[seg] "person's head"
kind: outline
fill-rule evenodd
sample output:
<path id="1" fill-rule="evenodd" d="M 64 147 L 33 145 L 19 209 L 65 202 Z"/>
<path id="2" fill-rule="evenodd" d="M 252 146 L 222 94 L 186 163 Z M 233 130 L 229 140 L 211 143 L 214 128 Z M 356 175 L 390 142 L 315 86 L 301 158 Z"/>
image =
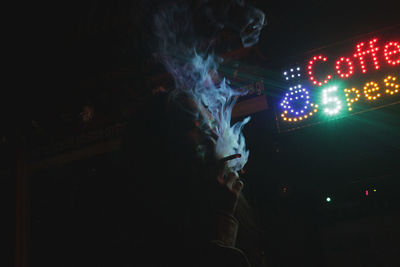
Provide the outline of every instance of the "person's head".
<path id="1" fill-rule="evenodd" d="M 219 41 L 222 32 L 229 32 L 237 37 L 243 47 L 249 47 L 257 43 L 262 29 L 266 24 L 266 20 L 264 12 L 248 3 L 247 1 L 243 0 L 197 0 L 195 1 L 190 1 L 190 9 L 193 15 L 192 18 L 192 22 L 197 36 L 205 41 L 210 45 L 220 46 Z"/>

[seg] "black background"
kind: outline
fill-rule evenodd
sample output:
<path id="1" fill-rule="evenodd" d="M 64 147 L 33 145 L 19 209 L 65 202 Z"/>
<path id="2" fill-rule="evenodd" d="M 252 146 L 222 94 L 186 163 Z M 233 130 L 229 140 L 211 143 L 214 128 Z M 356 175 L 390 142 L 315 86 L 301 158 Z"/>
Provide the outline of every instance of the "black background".
<path id="1" fill-rule="evenodd" d="M 244 132 L 250 153 L 245 176 L 245 194 L 256 209 L 260 224 L 265 231 L 265 249 L 267 264 L 272 266 L 396 266 L 399 262 L 396 253 L 400 252 L 396 239 L 399 235 L 398 192 L 400 175 L 398 169 L 400 142 L 399 106 L 395 105 L 385 108 L 295 131 L 280 134 L 276 131 L 274 110 L 270 109 L 253 115 Z M 21 113 L 16 128 L 29 139 L 33 130 L 31 121 L 36 120 L 47 134 L 43 142 L 70 132 L 80 132 L 82 126 L 78 115 L 83 105 L 94 105 L 98 116 L 104 118 L 113 113 L 116 121 L 123 120 L 124 108 L 146 94 L 147 84 L 138 84 L 137 77 L 155 75 L 164 71 L 152 59 L 139 53 L 142 49 L 147 52 L 148 47 L 135 39 L 146 40 L 149 29 L 144 25 L 136 29 L 124 20 L 142 8 L 147 11 L 149 3 L 137 3 L 125 1 L 109 4 L 93 1 L 78 3 L 73 2 L 37 4 L 31 9 L 28 5 L 23 11 L 36 18 L 22 26 L 28 30 L 21 50 L 27 51 L 26 68 L 20 67 L 20 71 L 30 78 L 29 90 L 21 90 Z M 112 183 L 119 155 L 109 154 L 52 168 L 33 174 L 30 178 L 29 258 L 32 266 L 97 266 L 102 260 L 101 253 L 107 253 L 106 248 L 93 243 L 100 235 L 121 255 L 129 254 L 121 244 L 125 243 L 124 227 L 108 228 L 117 225 L 110 214 L 103 213 L 119 194 L 117 190 L 106 190 Z M 256 63 L 271 71 L 270 78 L 280 80 L 281 70 L 289 60 L 310 50 L 398 24 L 398 8 L 395 1 L 370 3 L 321 1 L 283 2 L 252 1 L 254 5 L 262 9 L 267 15 L 269 25 L 263 30 L 257 49 L 263 53 L 265 62 Z M 125 68 L 134 74 L 125 79 L 119 79 L 109 73 L 122 73 Z M 114 17 L 115 25 L 107 29 L 102 19 L 106 16 Z M 124 267 L 124 258 L 108 264 Z M 376 192 L 366 198 L 363 191 L 376 188 Z M 10 131 L 5 127 L 4 136 L 11 135 Z M 329 196 L 333 199 L 329 204 L 324 199 Z M 273 107 L 274 96 L 268 98 Z"/>

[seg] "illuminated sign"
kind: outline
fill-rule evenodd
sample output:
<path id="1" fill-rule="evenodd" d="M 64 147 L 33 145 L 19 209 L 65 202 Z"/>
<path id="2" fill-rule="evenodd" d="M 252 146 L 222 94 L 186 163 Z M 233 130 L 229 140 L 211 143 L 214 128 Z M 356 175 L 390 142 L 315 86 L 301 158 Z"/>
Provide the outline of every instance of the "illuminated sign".
<path id="1" fill-rule="evenodd" d="M 304 126 L 324 120 L 346 116 L 391 104 L 400 103 L 400 36 L 397 27 L 394 33 L 392 30 L 389 34 L 381 34 L 374 36 L 366 36 L 333 46 L 307 53 L 304 57 L 301 64 L 294 64 L 283 70 L 283 79 L 286 85 L 285 91 L 281 94 L 279 102 L 279 126 L 286 129 Z"/>

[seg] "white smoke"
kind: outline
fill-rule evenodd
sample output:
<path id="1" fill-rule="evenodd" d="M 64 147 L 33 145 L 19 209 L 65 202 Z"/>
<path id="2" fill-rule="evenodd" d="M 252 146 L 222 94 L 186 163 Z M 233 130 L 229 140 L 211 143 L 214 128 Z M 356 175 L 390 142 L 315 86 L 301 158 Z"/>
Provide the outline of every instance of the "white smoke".
<path id="1" fill-rule="evenodd" d="M 172 93 L 175 97 L 182 93 L 189 96 L 196 104 L 205 119 L 206 123 L 199 126 L 204 132 L 212 131 L 214 136 L 217 136 L 216 140 L 213 140 L 218 159 L 222 159 L 224 157 L 239 153 L 242 157 L 228 161 L 228 166 L 231 171 L 238 171 L 243 168 L 248 159 L 249 153 L 246 149 L 244 137 L 242 133 L 242 127 L 251 119 L 249 117 L 231 126 L 231 118 L 232 110 L 239 96 L 248 93 L 231 88 L 228 81 L 218 75 L 218 61 L 222 60 L 211 53 L 195 51 L 200 44 L 201 40 L 195 35 L 191 21 L 189 9 L 183 6 L 170 6 L 159 11 L 155 17 L 155 32 L 159 42 L 158 53 L 163 63 L 167 69 L 173 76 L 175 83 L 175 87 Z M 258 16 L 263 12 L 258 11 Z M 255 36 L 249 39 L 254 40 Z"/>

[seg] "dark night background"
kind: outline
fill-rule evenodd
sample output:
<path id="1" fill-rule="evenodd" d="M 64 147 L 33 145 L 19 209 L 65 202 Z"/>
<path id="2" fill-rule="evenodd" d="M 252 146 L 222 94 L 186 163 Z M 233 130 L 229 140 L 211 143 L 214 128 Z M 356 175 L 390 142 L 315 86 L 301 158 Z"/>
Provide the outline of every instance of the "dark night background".
<path id="1" fill-rule="evenodd" d="M 141 1 L 118 1 L 106 4 L 100 1 L 88 1 L 79 3 L 69 2 L 29 6 L 25 8 L 27 13 L 32 9 L 35 19 L 23 26 L 27 29 L 26 40 L 29 44 L 27 63 L 32 83 L 28 90 L 20 91 L 21 97 L 18 121 L 1 129 L 1 176 L 3 187 L 12 192 L 17 187 L 17 205 L 11 205 L 7 211 L 9 216 L 17 219 L 17 230 L 7 234 L 14 241 L 9 260 L 21 266 L 101 266 L 101 254 L 109 252 L 95 241 L 99 236 L 122 255 L 129 255 L 122 244 L 129 242 L 124 232 L 124 222 L 115 222 L 109 211 L 113 209 L 114 214 L 130 212 L 112 206 L 119 194 L 117 181 L 119 158 L 118 147 L 127 117 L 135 112 L 135 108 L 159 86 L 170 87 L 170 80 L 161 67 L 149 54 L 149 48 L 145 43 L 152 33 L 146 22 L 155 2 Z M 391 27 L 399 24 L 399 4 L 395 1 L 380 2 L 286 1 L 248 1 L 266 13 L 268 25 L 263 30 L 259 43 L 253 49 L 240 49 L 236 38 L 230 31 L 223 34 L 219 49 L 227 53 L 224 71 L 231 74 L 235 71 L 259 69 L 264 78 L 264 88 L 269 108 L 251 115 L 253 120 L 243 129 L 250 154 L 244 178 L 246 182 L 244 192 L 255 210 L 260 226 L 265 232 L 263 244 L 267 266 L 399 266 L 400 210 L 400 173 L 398 168 L 400 157 L 400 108 L 398 104 L 353 116 L 287 132 L 277 132 L 274 109 L 279 95 L 279 85 L 283 69 L 289 61 L 311 50 Z M 123 259 L 118 259 L 112 266 L 127 266 Z M 93 111 L 93 116 L 85 120 L 85 110 Z M 15 146 L 17 162 L 17 179 L 15 182 Z M 393 36 L 400 37 L 399 26 Z M 325 202 L 326 197 L 332 197 L 332 202 Z M 364 191 L 369 189 L 370 195 L 366 197 Z"/>

